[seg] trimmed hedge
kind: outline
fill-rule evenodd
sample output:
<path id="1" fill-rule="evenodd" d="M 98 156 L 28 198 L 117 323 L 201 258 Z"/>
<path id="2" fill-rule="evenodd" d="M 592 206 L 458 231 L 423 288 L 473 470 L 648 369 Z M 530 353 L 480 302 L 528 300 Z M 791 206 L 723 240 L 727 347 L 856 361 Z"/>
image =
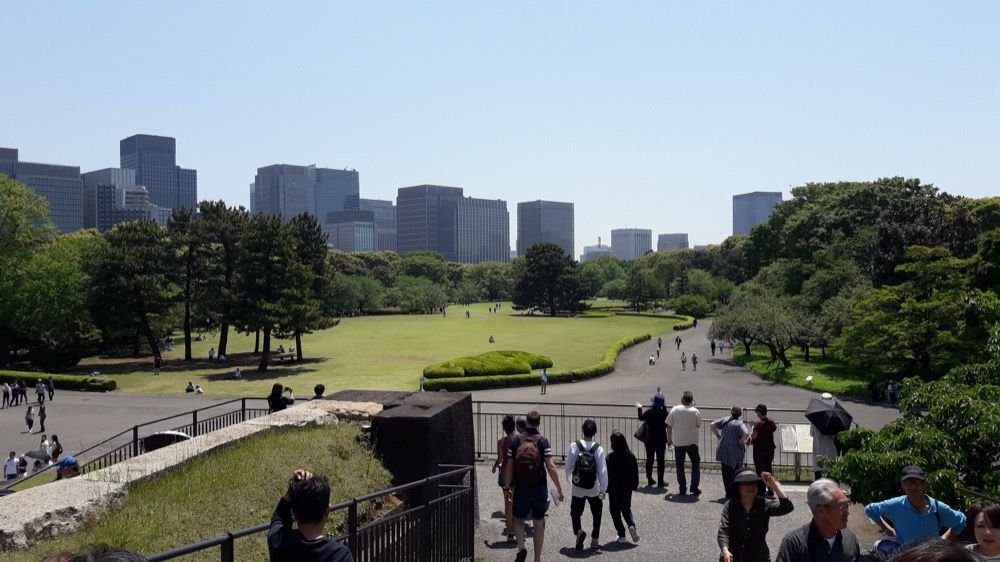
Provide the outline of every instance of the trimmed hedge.
<path id="1" fill-rule="evenodd" d="M 28 386 L 29 394 L 33 392 L 34 384 L 40 378 L 46 380 L 51 376 L 56 389 L 65 390 L 75 390 L 103 392 L 116 390 L 117 384 L 115 380 L 104 376 L 84 376 L 53 374 L 23 371 L 0 371 L 0 383 L 14 383 L 19 380 L 24 381 Z"/>
<path id="2" fill-rule="evenodd" d="M 473 357 L 463 357 L 428 366 L 423 371 L 424 378 L 431 379 L 473 377 L 502 377 L 526 374 L 530 374 L 533 369 L 551 368 L 553 364 L 550 358 L 521 351 L 495 351 L 486 353 Z"/>
<path id="3" fill-rule="evenodd" d="M 424 385 L 424 390 L 446 390 L 450 391 L 473 390 L 522 386 L 531 386 L 539 383 L 539 377 L 534 374 L 515 374 L 517 375 L 438 378 L 426 381 Z M 618 355 L 627 348 L 651 339 L 651 334 L 645 334 L 619 340 L 607 350 L 603 359 L 600 363 L 582 368 L 549 374 L 549 383 L 574 382 L 598 377 L 612 372 Z"/>

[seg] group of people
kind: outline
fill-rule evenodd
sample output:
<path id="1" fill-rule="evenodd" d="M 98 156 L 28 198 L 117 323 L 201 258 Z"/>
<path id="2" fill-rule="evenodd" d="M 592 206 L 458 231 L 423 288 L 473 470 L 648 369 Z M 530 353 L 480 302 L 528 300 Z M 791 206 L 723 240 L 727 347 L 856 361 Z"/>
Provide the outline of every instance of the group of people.
<path id="1" fill-rule="evenodd" d="M 284 386 L 280 383 L 273 383 L 271 393 L 266 397 L 269 413 L 279 412 L 295 404 L 295 398 L 293 394 L 293 388 Z M 318 384 L 314 386 L 314 395 L 308 400 L 317 400 L 326 398 L 324 384 Z"/>
<path id="2" fill-rule="evenodd" d="M 28 390 L 28 384 L 22 380 L 18 379 L 11 383 L 4 382 L 2 386 L 2 402 L 0 402 L 0 408 L 4 408 L 17 406 L 23 403 L 29 403 Z M 50 376 L 46 379 L 39 378 L 33 386 L 35 394 L 36 400 L 39 404 L 43 404 L 48 396 L 49 401 L 53 399 L 55 390 L 53 378 Z"/>

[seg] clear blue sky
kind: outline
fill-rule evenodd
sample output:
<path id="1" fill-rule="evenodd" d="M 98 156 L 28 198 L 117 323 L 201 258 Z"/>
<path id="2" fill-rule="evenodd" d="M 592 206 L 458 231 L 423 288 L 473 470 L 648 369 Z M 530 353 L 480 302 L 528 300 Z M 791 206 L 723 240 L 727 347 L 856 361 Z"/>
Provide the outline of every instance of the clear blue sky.
<path id="1" fill-rule="evenodd" d="M 308 2 L 19 2 L 7 1 L 0 11 L 0 55 L 4 84 L 0 91 L 0 146 L 18 147 L 24 160 L 80 165 L 85 171 L 118 165 L 118 140 L 138 132 L 177 137 L 179 165 L 198 169 L 199 197 L 249 205 L 248 187 L 258 166 L 287 162 L 359 170 L 363 197 L 394 198 L 398 187 L 423 183 L 463 186 L 469 196 L 506 199 L 511 216 L 511 246 L 516 244 L 516 202 L 541 198 L 575 202 L 577 250 L 621 226 L 651 228 L 656 233 L 689 232 L 692 244 L 717 243 L 731 233 L 731 195 L 754 190 L 787 190 L 808 181 L 861 180 L 893 175 L 918 177 L 949 192 L 975 197 L 998 194 L 997 169 L 1000 152 L 1000 2 L 626 2 Z"/>

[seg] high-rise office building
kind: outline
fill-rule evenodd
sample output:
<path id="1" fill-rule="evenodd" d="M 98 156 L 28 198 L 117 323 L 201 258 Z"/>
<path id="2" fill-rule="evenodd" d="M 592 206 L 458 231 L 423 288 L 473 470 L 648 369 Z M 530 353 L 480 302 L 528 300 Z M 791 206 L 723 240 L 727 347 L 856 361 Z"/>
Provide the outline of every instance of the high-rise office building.
<path id="1" fill-rule="evenodd" d="M 590 246 L 584 246 L 584 250 L 580 257 L 580 261 L 581 263 L 595 259 L 604 256 L 612 256 L 614 255 L 610 246 L 601 244 L 600 239 L 598 241 L 598 245 Z"/>
<path id="2" fill-rule="evenodd" d="M 443 202 L 440 212 L 440 250 L 447 261 L 463 263 L 479 263 L 487 261 L 508 262 L 510 253 L 509 234 L 509 215 L 505 201 L 483 199 L 468 197 Z"/>
<path id="3" fill-rule="evenodd" d="M 323 229 L 328 235 L 328 245 L 336 249 L 347 252 L 375 251 L 375 220 L 373 211 L 353 210 L 329 212 L 323 225 Z"/>
<path id="4" fill-rule="evenodd" d="M 754 226 L 767 221 L 774 208 L 782 202 L 782 192 L 761 192 L 757 191 L 733 196 L 733 235 L 748 235 Z"/>
<path id="5" fill-rule="evenodd" d="M 123 222 L 146 219 L 155 221 L 162 226 L 166 226 L 172 209 L 152 204 L 150 195 L 146 187 L 135 184 L 135 171 L 131 169 L 108 168 L 82 174 L 83 184 L 83 206 L 84 228 L 94 228 L 102 232 L 109 230 L 115 225 Z"/>
<path id="6" fill-rule="evenodd" d="M 347 201 L 352 197 L 356 199 L 359 193 L 359 176 L 356 170 L 339 170 L 324 168 L 318 168 L 314 165 L 305 166 L 284 164 L 276 164 L 258 168 L 255 180 L 250 189 L 252 202 L 251 206 L 252 212 L 277 215 L 287 220 L 301 213 L 313 214 L 322 225 L 329 213 L 341 211 L 349 208 Z"/>
<path id="7" fill-rule="evenodd" d="M 70 166 L 19 161 L 18 149 L 0 148 L 0 174 L 5 174 L 29 187 L 46 200 L 49 218 L 60 232 L 67 233 L 83 228 L 83 184 L 78 166 Z"/>
<path id="8" fill-rule="evenodd" d="M 184 207 L 197 209 L 197 175 L 195 170 L 182 168 L 176 165 L 176 140 L 171 137 L 137 134 L 120 141 L 120 168 L 135 170 L 135 183 L 146 187 L 150 195 L 151 203 L 157 206 L 171 209 Z"/>
<path id="9" fill-rule="evenodd" d="M 613 254 L 622 260 L 634 260 L 644 255 L 652 249 L 652 231 L 649 229 L 616 229 L 611 231 L 611 246 Z"/>
<path id="10" fill-rule="evenodd" d="M 373 213 L 375 228 L 375 251 L 396 251 L 397 247 L 396 207 L 393 201 L 387 200 L 369 199 L 359 198 L 358 203 L 358 209 L 365 211 L 369 211 Z"/>
<path id="11" fill-rule="evenodd" d="M 574 234 L 574 207 L 573 203 L 536 200 L 538 201 L 522 202 L 517 204 L 517 254 L 523 256 L 532 245 L 543 242 L 552 243 L 560 246 L 569 256 L 573 256 L 575 251 Z"/>
<path id="12" fill-rule="evenodd" d="M 689 249 L 689 241 L 687 233 L 670 233 L 668 234 L 661 234 L 658 236 L 657 247 L 657 251 L 664 251 L 684 249 Z"/>
<path id="13" fill-rule="evenodd" d="M 396 202 L 397 250 L 401 255 L 421 251 L 432 251 L 444 253 L 441 249 L 440 234 L 440 213 L 443 205 L 454 202 L 463 197 L 463 188 L 430 185 L 399 188 Z"/>

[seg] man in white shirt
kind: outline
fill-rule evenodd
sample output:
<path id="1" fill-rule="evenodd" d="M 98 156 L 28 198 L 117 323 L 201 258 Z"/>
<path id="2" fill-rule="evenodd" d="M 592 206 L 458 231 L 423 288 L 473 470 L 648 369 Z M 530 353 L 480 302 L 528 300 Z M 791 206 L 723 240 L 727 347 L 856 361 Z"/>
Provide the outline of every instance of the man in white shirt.
<path id="1" fill-rule="evenodd" d="M 690 458 L 692 467 L 691 472 L 691 494 L 700 495 L 700 456 L 698 448 L 699 434 L 702 423 L 700 411 L 694 405 L 693 392 L 685 391 L 682 396 L 681 404 L 672 408 L 666 419 L 667 429 L 667 444 L 674 447 L 678 486 L 680 495 L 687 495 L 687 483 L 685 475 L 685 456 Z"/>
<path id="2" fill-rule="evenodd" d="M 5 461 L 4 468 L 4 472 L 6 480 L 15 480 L 18 476 L 18 461 L 16 458 L 16 453 L 12 450 L 9 454 L 9 458 Z"/>
<path id="3" fill-rule="evenodd" d="M 574 534 L 576 538 L 575 550 L 582 551 L 587 534 L 582 529 L 581 518 L 585 504 L 589 502 L 593 520 L 591 548 L 600 548 L 599 538 L 604 496 L 608 485 L 607 465 L 605 451 L 594 439 L 597 429 L 595 421 L 587 418 L 582 425 L 584 439 L 575 442 L 570 446 L 566 461 L 566 469 L 567 479 L 572 482 L 571 519 Z"/>

